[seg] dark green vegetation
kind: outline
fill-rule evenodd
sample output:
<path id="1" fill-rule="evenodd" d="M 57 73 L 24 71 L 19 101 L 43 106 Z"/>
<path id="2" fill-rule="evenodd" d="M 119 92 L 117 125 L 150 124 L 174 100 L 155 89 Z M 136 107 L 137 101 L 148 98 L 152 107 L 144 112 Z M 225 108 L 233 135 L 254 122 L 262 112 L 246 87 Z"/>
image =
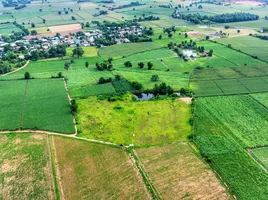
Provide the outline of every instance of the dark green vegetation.
<path id="1" fill-rule="evenodd" d="M 35 129 L 68 133 L 74 133 L 73 117 L 72 116 L 66 91 L 64 85 L 63 80 L 59 79 L 46 79 L 34 80 L 35 79 L 26 81 L 22 80 L 10 81 L 0 81 L 0 88 L 6 95 L 1 95 L 1 121 L 0 129 L 5 130 L 28 129 Z"/>
<path id="2" fill-rule="evenodd" d="M 193 132 L 194 142 L 199 147 L 201 154 L 220 175 L 227 184 L 231 188 L 231 192 L 241 199 L 267 199 L 268 176 L 266 171 L 256 162 L 252 158 L 245 149 L 260 146 L 267 145 L 268 143 L 266 127 L 267 127 L 268 117 L 267 110 L 259 105 L 256 101 L 247 96 L 236 96 L 232 97 L 216 97 L 200 98 L 195 101 L 195 110 Z"/>

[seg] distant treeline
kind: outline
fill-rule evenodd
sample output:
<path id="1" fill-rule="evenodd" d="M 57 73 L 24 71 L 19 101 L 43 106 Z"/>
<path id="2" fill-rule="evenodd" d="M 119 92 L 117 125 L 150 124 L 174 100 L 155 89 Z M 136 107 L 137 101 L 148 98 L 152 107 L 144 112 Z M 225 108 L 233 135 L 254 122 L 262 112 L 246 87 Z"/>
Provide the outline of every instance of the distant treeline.
<path id="1" fill-rule="evenodd" d="M 24 4 L 21 5 L 19 5 L 14 8 L 17 10 L 21 9 L 27 6 Z"/>
<path id="2" fill-rule="evenodd" d="M 254 14 L 248 13 L 239 12 L 237 13 L 230 13 L 212 16 L 202 15 L 198 14 L 200 13 L 194 14 L 179 14 L 175 11 L 172 15 L 173 18 L 181 19 L 189 21 L 195 24 L 206 23 L 212 22 L 217 23 L 225 23 L 236 22 L 247 21 L 258 20 L 259 18 L 259 16 Z"/>
<path id="3" fill-rule="evenodd" d="M 262 35 L 256 35 L 258 34 L 252 35 L 253 34 L 249 35 L 263 40 L 268 40 L 268 36 Z"/>
<path id="4" fill-rule="evenodd" d="M 24 4 L 22 5 L 27 4 L 31 3 L 31 0 L 3 0 L 2 3 L 4 7 L 19 7 L 19 4 Z M 20 7 L 19 9 L 21 9 Z"/>
<path id="5" fill-rule="evenodd" d="M 114 8 L 110 8 L 109 10 L 122 9 L 130 7 L 139 6 L 144 5 L 146 5 L 138 2 L 132 2 L 129 4 L 127 4 L 119 6 Z"/>
<path id="6" fill-rule="evenodd" d="M 137 22 L 147 21 L 151 21 L 160 20 L 160 18 L 158 17 L 153 16 L 151 15 L 152 16 L 149 16 L 145 17 L 147 16 L 141 17 L 137 18 L 139 19 L 135 19 L 132 21 L 139 21 Z"/>

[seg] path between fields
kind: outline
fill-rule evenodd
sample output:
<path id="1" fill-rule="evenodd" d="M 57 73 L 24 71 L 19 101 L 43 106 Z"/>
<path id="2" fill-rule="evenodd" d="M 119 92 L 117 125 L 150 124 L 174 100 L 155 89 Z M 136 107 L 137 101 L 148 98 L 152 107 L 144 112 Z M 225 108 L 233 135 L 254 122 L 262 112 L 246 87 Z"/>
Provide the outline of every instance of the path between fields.
<path id="1" fill-rule="evenodd" d="M 13 133 L 35 133 L 46 134 L 54 136 L 60 136 L 64 137 L 73 138 L 86 141 L 92 142 L 96 143 L 105 144 L 116 146 L 119 146 L 119 144 L 112 143 L 110 142 L 106 142 L 98 140 L 85 138 L 81 137 L 77 137 L 77 133 L 71 134 L 66 134 L 55 132 L 50 131 L 36 130 L 26 129 L 28 130 L 21 130 L 11 131 L 13 130 L 5 131 L 0 131 L 0 134 Z M 124 146 L 127 147 L 128 149 L 128 146 Z"/>
<path id="2" fill-rule="evenodd" d="M 10 74 L 14 73 L 24 68 L 29 64 L 30 60 L 27 60 L 26 64 L 19 68 L 15 70 L 5 74 L 1 75 L 2 76 L 6 76 Z"/>

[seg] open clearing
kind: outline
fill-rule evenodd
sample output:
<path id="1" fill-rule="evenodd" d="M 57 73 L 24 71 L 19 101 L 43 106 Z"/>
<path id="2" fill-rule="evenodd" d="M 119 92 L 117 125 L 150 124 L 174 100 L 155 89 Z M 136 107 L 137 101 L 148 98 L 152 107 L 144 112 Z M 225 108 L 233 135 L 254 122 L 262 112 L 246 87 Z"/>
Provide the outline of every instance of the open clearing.
<path id="1" fill-rule="evenodd" d="M 5 90 L 1 96 L 1 106 L 3 108 L 0 114 L 1 124 L 0 129 L 5 130 L 16 130 L 20 128 L 25 129 L 35 129 L 60 132 L 65 133 L 74 133 L 73 118 L 69 107 L 69 102 L 64 85 L 63 80 L 59 79 L 35 79 L 27 81 L 23 80 L 9 81 L 0 81 L 0 89 Z"/>
<path id="2" fill-rule="evenodd" d="M 150 197 L 146 190 L 146 188 L 141 177 L 135 169 L 132 162 L 130 161 L 126 152 L 119 148 L 110 147 L 105 145 L 96 144 L 83 141 L 55 136 L 52 136 L 52 141 L 56 154 L 57 165 L 60 173 L 60 183 L 65 199 L 90 199 L 88 198 L 97 199 L 150 199 Z"/>
<path id="3" fill-rule="evenodd" d="M 81 24 L 71 24 L 69 25 L 65 25 L 53 26 L 49 26 L 49 30 L 50 29 L 52 33 L 57 33 L 71 31 L 75 31 L 75 32 L 83 29 L 81 29 Z"/>
<path id="4" fill-rule="evenodd" d="M 0 189 L 0 199 L 55 199 L 55 192 L 52 174 L 52 166 L 50 158 L 49 149 L 47 142 L 47 136 L 44 134 L 33 134 L 27 133 L 21 134 L 12 133 L 8 134 L 0 134 Z"/>
<path id="5" fill-rule="evenodd" d="M 150 179 L 159 192 L 161 197 L 164 199 L 214 199 L 229 199 L 224 187 L 220 184 L 215 175 L 203 161 L 198 157 L 188 143 L 175 143 L 175 144 L 158 147 L 142 148 L 138 148 L 134 150 L 136 153 Z"/>
<path id="6" fill-rule="evenodd" d="M 79 110 L 77 114 L 80 131 L 79 136 L 94 139 L 121 144 L 121 143 L 126 145 L 133 144 L 137 146 L 143 146 L 157 144 L 170 143 L 174 141 L 185 141 L 191 130 L 191 127 L 189 122 L 191 114 L 190 105 L 187 104 L 178 100 L 148 101 L 134 102 L 130 100 L 110 102 L 106 100 L 98 100 L 95 96 L 88 99 L 78 101 Z"/>

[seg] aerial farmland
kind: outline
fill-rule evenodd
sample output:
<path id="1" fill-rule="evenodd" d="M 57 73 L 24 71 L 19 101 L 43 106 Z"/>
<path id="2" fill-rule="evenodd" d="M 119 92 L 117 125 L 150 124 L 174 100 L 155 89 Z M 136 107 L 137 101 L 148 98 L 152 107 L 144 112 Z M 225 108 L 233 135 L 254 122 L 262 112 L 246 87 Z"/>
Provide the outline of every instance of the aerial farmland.
<path id="1" fill-rule="evenodd" d="M 268 200 L 268 12 L 268 0 L 209 0 L 203 1 L 131 0 L 3 0 L 0 4 L 0 186 L 0 199 L 48 199 L 52 200 L 103 199 L 121 199 L 232 200 Z"/>

